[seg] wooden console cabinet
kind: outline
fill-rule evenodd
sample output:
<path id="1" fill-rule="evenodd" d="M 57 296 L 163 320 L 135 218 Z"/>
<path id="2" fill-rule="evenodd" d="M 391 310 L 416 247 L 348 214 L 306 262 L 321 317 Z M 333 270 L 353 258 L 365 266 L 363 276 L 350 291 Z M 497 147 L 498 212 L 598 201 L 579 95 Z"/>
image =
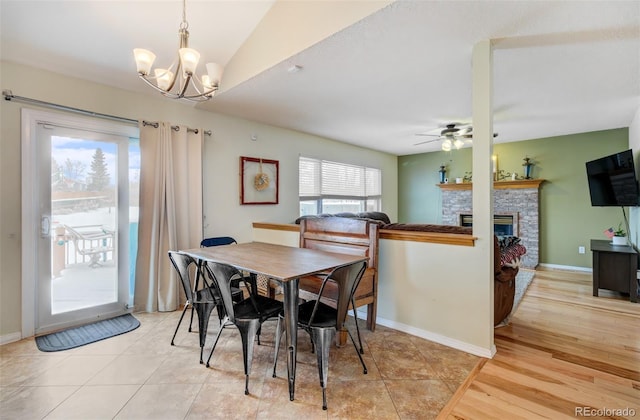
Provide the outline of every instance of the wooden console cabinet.
<path id="1" fill-rule="evenodd" d="M 631 302 L 638 302 L 637 283 L 638 255 L 632 247 L 628 246 L 614 246 L 607 240 L 591 240 L 591 248 L 593 259 L 593 296 L 598 296 L 598 290 L 601 288 L 625 293 L 629 293 Z"/>

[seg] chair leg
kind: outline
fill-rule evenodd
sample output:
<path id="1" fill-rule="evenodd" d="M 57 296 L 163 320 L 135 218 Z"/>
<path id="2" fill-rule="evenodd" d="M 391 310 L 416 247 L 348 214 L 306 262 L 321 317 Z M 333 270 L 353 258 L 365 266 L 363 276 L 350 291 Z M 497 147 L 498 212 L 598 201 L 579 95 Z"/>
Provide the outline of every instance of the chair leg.
<path id="1" fill-rule="evenodd" d="M 357 335 L 360 348 L 359 351 L 360 354 L 364 354 L 362 342 L 358 324 L 357 312 L 354 304 L 353 314 L 354 312 L 354 319 L 356 327 Z"/>
<path id="2" fill-rule="evenodd" d="M 320 382 L 323 392 L 323 410 L 327 410 L 326 389 L 328 374 L 329 351 L 334 339 L 336 335 L 336 328 L 311 328 L 310 332 L 313 341 L 316 345 L 317 349 L 316 350 L 319 376 Z"/>
<path id="3" fill-rule="evenodd" d="M 222 326 L 222 322 L 225 317 L 226 313 L 224 309 L 224 305 L 221 303 L 219 304 L 217 304 L 216 307 L 217 312 L 219 321 L 219 325 Z"/>
<path id="4" fill-rule="evenodd" d="M 216 304 L 210 303 L 194 303 L 193 305 L 198 313 L 199 328 L 200 350 L 200 364 L 203 364 L 203 352 L 206 339 L 206 334 L 207 332 L 209 319 L 215 305 Z"/>
<path id="5" fill-rule="evenodd" d="M 354 346 L 354 348 L 358 356 L 363 367 L 363 374 L 367 374 L 368 372 L 364 361 L 362 357 L 361 353 L 363 354 L 362 346 L 359 352 L 355 341 L 350 331 L 347 328 L 347 331 L 352 342 Z"/>
<path id="6" fill-rule="evenodd" d="M 279 316 L 278 319 L 276 328 L 275 339 L 274 361 L 273 366 L 273 372 L 272 377 L 275 378 L 276 376 L 276 372 L 277 362 L 282 334 L 284 330 L 284 320 L 282 316 Z"/>
<path id="7" fill-rule="evenodd" d="M 228 318 L 226 315 L 225 318 L 222 323 L 217 334 L 212 348 L 209 355 L 206 363 L 206 367 L 209 368 L 210 366 L 210 360 L 212 356 L 220 337 Z"/>
<path id="8" fill-rule="evenodd" d="M 249 377 L 251 370 L 253 354 L 253 348 L 257 332 L 260 326 L 260 322 L 256 319 L 253 319 L 246 322 L 239 322 L 236 319 L 236 324 L 241 335 L 243 347 L 244 370 L 245 376 L 245 395 L 249 395 L 248 385 Z"/>
<path id="9" fill-rule="evenodd" d="M 192 304 L 191 309 L 191 317 L 189 327 L 189 332 L 192 332 L 192 327 L 194 315 L 194 308 Z"/>
<path id="10" fill-rule="evenodd" d="M 174 345 L 174 341 L 180 326 L 185 314 L 187 309 L 190 304 L 189 302 L 186 302 L 181 315 L 179 321 L 177 325 L 171 341 L 171 345 L 173 346 Z"/>

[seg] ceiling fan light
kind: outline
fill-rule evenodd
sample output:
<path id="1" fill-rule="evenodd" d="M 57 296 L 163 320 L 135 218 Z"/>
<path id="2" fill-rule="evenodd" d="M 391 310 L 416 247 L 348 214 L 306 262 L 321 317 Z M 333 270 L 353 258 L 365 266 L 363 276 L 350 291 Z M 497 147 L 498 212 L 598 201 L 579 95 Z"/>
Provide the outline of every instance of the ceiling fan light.
<path id="1" fill-rule="evenodd" d="M 463 147 L 464 143 L 462 140 L 458 139 L 456 139 L 453 143 L 453 144 L 457 150 Z"/>
<path id="2" fill-rule="evenodd" d="M 445 139 L 442 144 L 442 146 L 441 146 L 443 151 L 451 151 L 452 148 L 452 144 L 450 140 L 449 139 Z"/>
<path id="3" fill-rule="evenodd" d="M 150 74 L 151 68 L 156 57 L 155 54 L 148 50 L 139 48 L 133 49 L 138 74 L 146 75 Z"/>

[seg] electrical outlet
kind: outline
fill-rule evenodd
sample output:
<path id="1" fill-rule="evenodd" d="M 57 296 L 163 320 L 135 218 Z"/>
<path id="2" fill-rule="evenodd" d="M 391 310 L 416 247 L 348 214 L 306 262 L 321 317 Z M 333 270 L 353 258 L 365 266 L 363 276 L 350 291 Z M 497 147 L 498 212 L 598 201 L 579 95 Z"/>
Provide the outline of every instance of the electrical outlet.
<path id="1" fill-rule="evenodd" d="M 585 254 L 585 247 L 583 246 L 579 246 L 578 249 L 578 253 L 581 254 Z"/>

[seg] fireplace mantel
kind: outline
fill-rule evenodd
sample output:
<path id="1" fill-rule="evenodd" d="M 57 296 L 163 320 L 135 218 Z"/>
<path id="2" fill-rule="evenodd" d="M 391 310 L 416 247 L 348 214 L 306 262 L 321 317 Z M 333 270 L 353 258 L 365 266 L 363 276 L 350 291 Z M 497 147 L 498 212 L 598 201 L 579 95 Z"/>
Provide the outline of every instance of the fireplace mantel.
<path id="1" fill-rule="evenodd" d="M 542 179 L 524 179 L 522 180 L 518 180 L 510 181 L 512 180 L 496 181 L 493 184 L 495 189 L 514 189 L 535 188 L 539 188 L 540 184 L 546 180 Z M 472 182 L 465 182 L 461 183 L 435 184 L 443 190 L 472 190 Z"/>

